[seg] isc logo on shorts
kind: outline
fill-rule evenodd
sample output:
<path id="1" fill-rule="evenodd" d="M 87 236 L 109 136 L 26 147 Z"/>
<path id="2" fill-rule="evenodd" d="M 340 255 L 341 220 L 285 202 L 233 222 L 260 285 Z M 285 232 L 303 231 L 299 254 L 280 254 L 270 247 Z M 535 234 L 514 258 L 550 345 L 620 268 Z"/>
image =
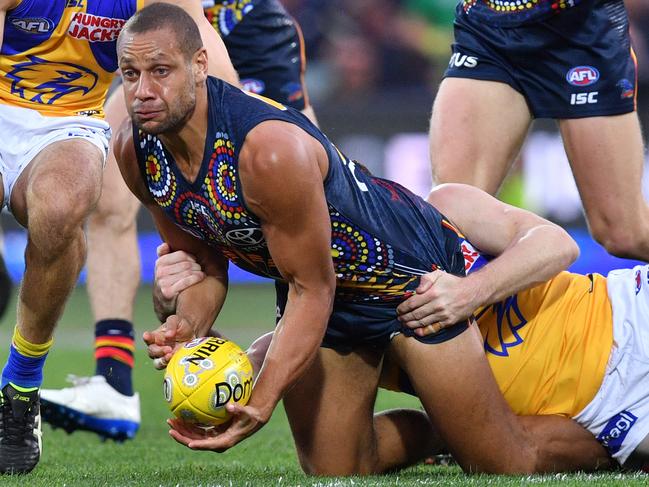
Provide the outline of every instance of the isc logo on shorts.
<path id="1" fill-rule="evenodd" d="M 613 454 L 619 451 L 628 433 L 638 419 L 635 415 L 627 411 L 622 411 L 611 419 L 607 423 L 601 433 L 597 436 L 597 440 L 607 449 L 610 454 Z"/>
<path id="2" fill-rule="evenodd" d="M 591 85 L 598 81 L 600 76 L 599 72 L 596 68 L 589 66 L 578 66 L 573 68 L 567 73 L 566 78 L 567 82 L 572 85 L 582 87 Z"/>

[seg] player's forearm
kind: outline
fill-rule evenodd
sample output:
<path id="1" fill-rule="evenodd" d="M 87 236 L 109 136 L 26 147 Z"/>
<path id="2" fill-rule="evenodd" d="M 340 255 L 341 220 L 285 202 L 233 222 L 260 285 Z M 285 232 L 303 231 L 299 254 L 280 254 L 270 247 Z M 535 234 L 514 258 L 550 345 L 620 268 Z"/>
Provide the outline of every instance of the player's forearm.
<path id="1" fill-rule="evenodd" d="M 226 297 L 228 284 L 226 279 L 222 279 L 212 276 L 207 276 L 204 280 L 182 291 L 178 296 L 176 305 L 175 314 L 182 318 L 186 319 L 193 327 L 197 336 L 206 336 L 212 326 L 222 307 Z"/>
<path id="2" fill-rule="evenodd" d="M 538 225 L 528 229 L 524 229 L 512 239 L 512 243 L 502 254 L 478 271 L 468 276 L 466 280 L 476 294 L 476 301 L 478 306 L 490 304 L 505 298 L 521 290 L 526 289 L 550 279 L 573 263 L 579 255 L 579 249 L 573 239 L 562 229 L 555 225 Z"/>
<path id="3" fill-rule="evenodd" d="M 322 341 L 331 312 L 333 300 L 333 292 L 314 289 L 313 291 L 300 293 L 290 292 L 286 308 L 281 321 L 276 330 L 254 388 L 251 403 L 269 414 L 286 391 L 295 383 L 311 364 Z"/>

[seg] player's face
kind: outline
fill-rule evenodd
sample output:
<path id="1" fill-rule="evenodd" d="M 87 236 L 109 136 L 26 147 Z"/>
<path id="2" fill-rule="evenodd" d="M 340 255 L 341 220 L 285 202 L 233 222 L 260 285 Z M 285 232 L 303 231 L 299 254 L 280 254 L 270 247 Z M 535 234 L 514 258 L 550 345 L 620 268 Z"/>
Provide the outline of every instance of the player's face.
<path id="1" fill-rule="evenodd" d="M 195 79 L 192 68 L 192 63 L 187 61 L 177 45 L 174 34 L 169 29 L 160 29 L 140 34 L 126 32 L 124 38 L 120 37 L 119 48 L 119 66 L 122 74 L 123 84 L 128 111 L 134 124 L 145 132 L 154 135 L 177 131 L 191 116 L 195 108 L 196 92 Z"/>

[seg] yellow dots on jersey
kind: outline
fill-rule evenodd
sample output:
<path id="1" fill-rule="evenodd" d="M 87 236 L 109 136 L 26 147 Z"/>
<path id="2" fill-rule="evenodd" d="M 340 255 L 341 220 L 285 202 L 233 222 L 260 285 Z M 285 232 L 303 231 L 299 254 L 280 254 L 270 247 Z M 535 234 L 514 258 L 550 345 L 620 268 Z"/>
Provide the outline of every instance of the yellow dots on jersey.
<path id="1" fill-rule="evenodd" d="M 242 217 L 241 216 L 239 213 L 235 213 L 234 216 L 235 219 L 238 220 Z"/>
<path id="2" fill-rule="evenodd" d="M 340 253 L 338 249 L 332 248 L 331 250 L 331 254 L 333 258 L 338 258 L 340 255 Z"/>
<path id="3" fill-rule="evenodd" d="M 231 211 L 228 211 L 225 213 L 228 218 L 232 218 L 232 216 L 233 216 Z"/>

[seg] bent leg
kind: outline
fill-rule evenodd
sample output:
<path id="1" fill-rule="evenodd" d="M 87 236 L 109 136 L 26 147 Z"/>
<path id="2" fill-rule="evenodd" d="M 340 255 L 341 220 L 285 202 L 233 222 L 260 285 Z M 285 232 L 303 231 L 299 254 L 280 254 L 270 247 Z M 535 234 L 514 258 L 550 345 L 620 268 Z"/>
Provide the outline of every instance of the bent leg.
<path id="1" fill-rule="evenodd" d="M 438 184 L 447 183 L 463 183 L 475 186 L 493 195 L 497 193 L 511 166 L 519 153 L 531 122 L 531 115 L 524 97 L 518 92 L 505 83 L 457 78 L 446 78 L 440 85 L 433 108 L 430 129 L 431 161 L 434 181 Z"/>
<path id="2" fill-rule="evenodd" d="M 612 254 L 620 257 L 633 258 L 649 261 L 649 207 L 642 194 L 641 184 L 644 161 L 642 136 L 637 114 L 633 112 L 624 115 L 586 118 L 560 121 L 560 128 L 566 150 L 581 197 L 591 233 L 595 239 Z"/>
<path id="3" fill-rule="evenodd" d="M 365 351 L 343 354 L 330 349 L 321 348 L 311 367 L 284 397 L 284 404 L 295 442 L 300 464 L 306 473 L 314 475 L 340 475 L 369 474 L 378 471 L 376 439 L 373 428 L 373 411 L 377 388 L 381 357 L 375 352 Z"/>
<path id="4" fill-rule="evenodd" d="M 505 401 L 486 362 L 480 340 L 473 329 L 443 343 L 431 346 L 403 336 L 395 337 L 391 346 L 394 356 L 406 371 L 436 430 L 450 451 L 465 471 L 499 473 L 529 473 L 586 469 L 590 470 L 610 465 L 610 459 L 592 435 L 571 419 L 557 416 L 533 416 L 520 418 L 515 416 Z"/>
<path id="5" fill-rule="evenodd" d="M 12 210 L 18 221 L 28 228 L 28 241 L 25 255 L 26 265 L 18 303 L 18 330 L 30 343 L 41 344 L 49 341 L 55 325 L 61 315 L 68 296 L 76 283 L 86 255 L 86 245 L 83 226 L 88 215 L 96 203 L 99 196 L 101 183 L 103 155 L 96 146 L 84 140 L 70 139 L 51 144 L 39 153 L 20 176 L 12 192 L 11 199 Z"/>
<path id="6" fill-rule="evenodd" d="M 374 415 L 373 411 L 380 371 L 381 355 L 375 351 L 362 350 L 347 354 L 342 354 L 330 349 L 321 348 L 317 357 L 310 369 L 284 397 L 284 404 L 295 441 L 301 466 L 306 473 L 314 475 L 360 475 L 386 472 L 413 464 L 432 452 L 439 441 L 434 434 L 425 413 L 413 410 L 397 410 L 387 411 Z"/>
<path id="7" fill-rule="evenodd" d="M 101 195 L 96 208 L 91 214 L 88 221 L 88 292 L 95 321 L 114 319 L 132 321 L 133 305 L 140 279 L 140 262 L 137 241 L 136 216 L 139 209 L 139 203 L 129 190 L 121 177 L 112 149 L 110 149 L 105 168 Z M 115 132 L 127 115 L 122 89 L 117 89 L 109 99 L 105 107 L 108 122 Z"/>

